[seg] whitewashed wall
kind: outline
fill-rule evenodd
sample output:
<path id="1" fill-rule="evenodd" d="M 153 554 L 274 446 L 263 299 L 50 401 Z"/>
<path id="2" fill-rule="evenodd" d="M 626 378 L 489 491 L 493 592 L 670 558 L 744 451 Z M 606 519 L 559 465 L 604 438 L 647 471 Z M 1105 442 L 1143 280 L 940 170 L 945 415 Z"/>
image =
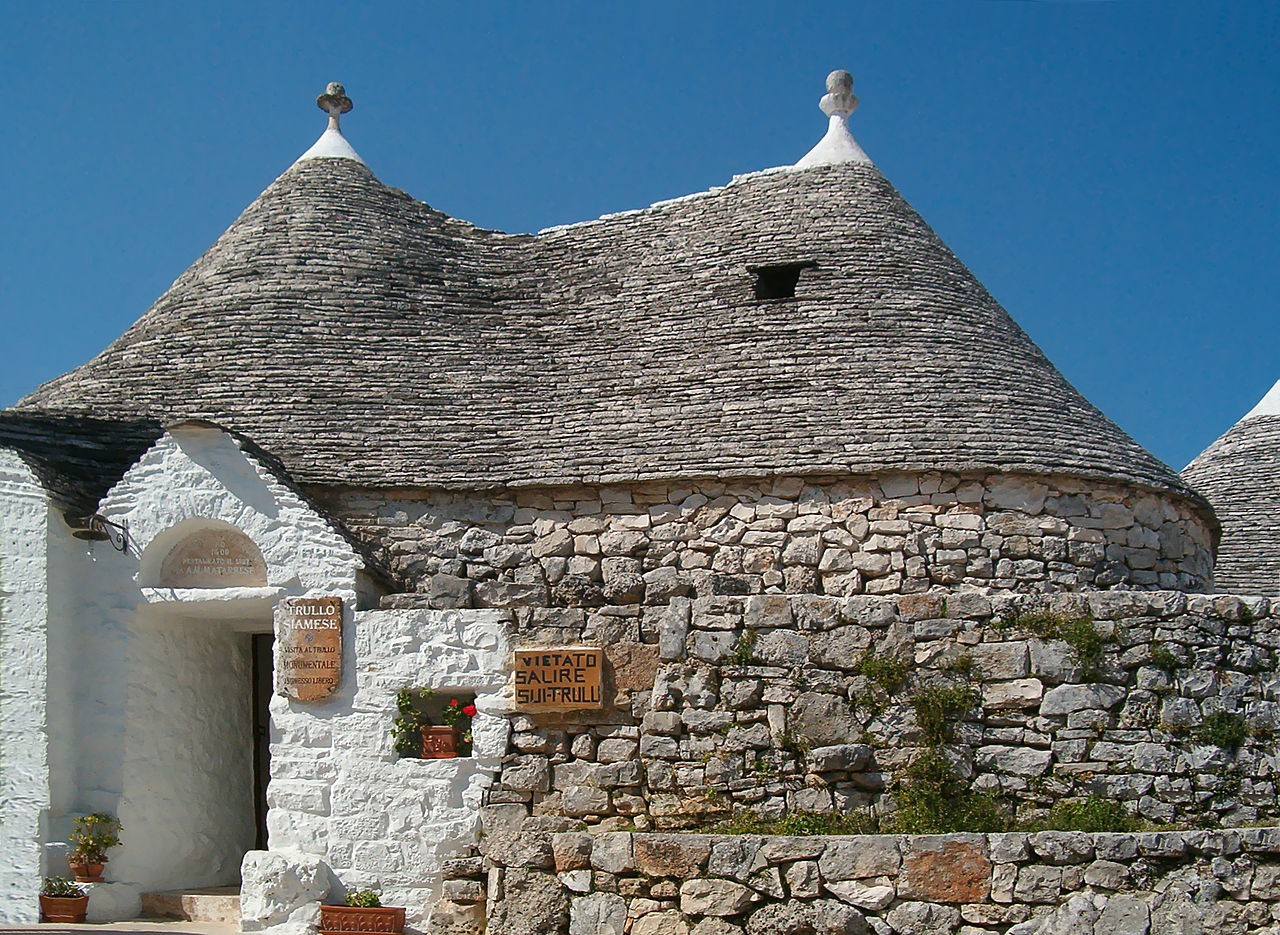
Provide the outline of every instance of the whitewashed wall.
<path id="1" fill-rule="evenodd" d="M 45 705 L 47 694 L 46 588 L 49 529 L 53 515 L 46 494 L 33 473 L 15 452 L 0 448 L 0 924 L 25 924 L 37 921 L 39 913 L 36 897 L 41 877 L 42 826 L 50 806 L 49 739 Z"/>
<path id="2" fill-rule="evenodd" d="M 323 703 L 303 704 L 276 697 L 272 703 L 273 737 L 269 822 L 271 854 L 253 852 L 245 859 L 242 898 L 244 931 L 301 932 L 318 920 L 319 899 L 370 886 L 381 891 L 384 904 L 406 906 L 410 925 L 420 925 L 440 893 L 440 861 L 462 854 L 477 838 L 479 801 L 506 749 L 509 705 L 505 687 L 510 613 L 502 610 L 397 610 L 360 612 L 344 635 L 344 673 L 338 691 Z M 476 693 L 473 757 L 435 760 L 400 759 L 393 749 L 391 733 L 396 689 L 405 686 Z"/>
<path id="3" fill-rule="evenodd" d="M 235 885 L 242 855 L 254 846 L 256 831 L 253 789 L 250 635 L 217 620 L 182 620 L 166 613 L 150 616 L 150 625 L 133 630 L 129 656 L 124 799 L 119 816 L 130 832 L 113 863 L 113 876 L 136 881 L 149 892 L 193 886 Z"/>
<path id="4" fill-rule="evenodd" d="M 91 895 L 90 919 L 128 918 L 137 914 L 140 893 L 165 889 L 236 883 L 240 858 L 253 841 L 250 711 L 249 633 L 271 631 L 271 607 L 281 596 L 337 595 L 353 609 L 362 560 L 327 522 L 224 433 L 211 427 L 191 425 L 170 430 L 133 466 L 100 504 L 100 513 L 128 525 L 131 545 L 127 555 L 99 542 L 93 548 L 93 568 L 76 583 L 81 602 L 76 612 L 84 644 L 76 674 L 76 798 L 56 827 L 64 832 L 69 815 L 94 809 L 116 812 L 124 825 L 123 846 L 111 853 L 106 876 L 112 885 L 96 887 Z M 231 525 L 252 539 L 267 561 L 268 587 L 195 590 L 155 587 L 160 561 L 174 544 L 193 531 Z"/>
<path id="5" fill-rule="evenodd" d="M 38 726 L 24 726 L 38 742 L 25 744 L 44 785 L 22 779 L 23 793 L 41 800 L 13 804 L 25 818 L 47 812 L 47 861 L 60 863 L 71 816 L 93 810 L 114 811 L 124 823 L 123 846 L 110 854 L 108 883 L 91 888 L 90 919 L 107 920 L 136 916 L 141 892 L 233 882 L 252 833 L 249 633 L 270 631 L 272 607 L 281 597 L 335 595 L 345 599 L 344 675 L 333 698 L 308 705 L 277 696 L 272 699 L 272 775 L 268 793 L 269 852 L 250 852 L 244 861 L 246 928 L 303 927 L 317 915 L 319 899 L 348 888 L 377 887 L 389 903 L 406 905 L 412 924 L 422 923 L 439 894 L 439 863 L 476 842 L 480 799 L 507 746 L 506 693 L 509 611 L 355 611 L 362 562 L 342 537 L 224 433 L 195 425 L 169 431 L 123 478 L 101 503 L 99 512 L 129 527 L 130 551 L 72 540 L 59 519 L 51 525 L 40 487 L 19 462 L 0 462 L 0 484 L 7 479 L 30 495 L 30 511 L 17 510 L 14 495 L 0 519 L 4 534 L 29 548 L 23 609 L 34 644 L 22 652 L 43 652 L 45 578 L 60 605 L 62 661 L 53 660 L 47 693 L 38 663 L 19 666 L 38 698 L 26 707 L 28 719 L 52 718 L 48 742 Z M 397 689 L 404 685 L 475 693 L 474 756 L 449 760 L 399 759 L 390 733 Z M 266 559 L 268 587 L 198 590 L 157 587 L 159 561 L 185 534 L 213 526 L 232 526 L 251 538 Z M 15 857 L 3 883 L 32 894 L 40 869 L 32 858 L 19 871 Z M 39 854 L 40 828 L 31 826 L 27 852 Z M 59 542 L 46 541 L 45 526 L 55 526 Z M 34 920 L 33 908 L 10 921 Z"/>

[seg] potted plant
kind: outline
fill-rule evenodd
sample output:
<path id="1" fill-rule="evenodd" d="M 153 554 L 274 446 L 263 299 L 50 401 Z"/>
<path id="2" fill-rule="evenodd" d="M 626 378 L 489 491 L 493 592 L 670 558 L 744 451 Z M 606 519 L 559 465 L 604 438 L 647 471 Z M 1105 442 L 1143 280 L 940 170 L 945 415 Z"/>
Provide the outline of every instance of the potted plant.
<path id="1" fill-rule="evenodd" d="M 435 723 L 430 716 L 419 708 L 418 702 L 432 699 L 436 693 L 433 689 L 414 690 L 407 686 L 397 690 L 396 698 L 399 715 L 395 720 L 392 732 L 395 739 L 395 749 L 402 757 L 423 758 L 451 758 L 460 755 L 460 746 L 471 742 L 471 720 L 476 712 L 474 704 L 453 697 L 442 707 L 439 724 Z"/>
<path id="2" fill-rule="evenodd" d="M 73 819 L 73 832 L 69 836 L 75 847 L 67 859 L 77 882 L 103 882 L 103 866 L 107 862 L 106 851 L 120 844 L 119 832 L 123 827 L 114 815 L 103 813 L 93 813 Z"/>
<path id="3" fill-rule="evenodd" d="M 405 921 L 405 909 L 401 907 L 383 907 L 377 892 L 370 889 L 348 892 L 345 897 L 345 905 L 322 905 L 319 931 L 324 935 L 353 932 L 368 933 L 390 933 L 397 935 L 403 932 Z"/>
<path id="4" fill-rule="evenodd" d="M 461 750 L 461 744 L 470 744 L 472 739 L 471 726 L 472 719 L 476 712 L 474 703 L 464 703 L 454 696 L 443 708 L 441 718 L 444 723 L 441 727 L 451 731 L 449 752 L 441 752 L 435 756 L 457 756 Z M 428 758 L 428 736 L 424 730 L 423 756 Z M 432 730 L 441 730 L 433 726 Z"/>
<path id="5" fill-rule="evenodd" d="M 83 923 L 86 918 L 89 897 L 81 886 L 64 877 L 55 876 L 44 878 L 39 896 L 42 922 Z"/>

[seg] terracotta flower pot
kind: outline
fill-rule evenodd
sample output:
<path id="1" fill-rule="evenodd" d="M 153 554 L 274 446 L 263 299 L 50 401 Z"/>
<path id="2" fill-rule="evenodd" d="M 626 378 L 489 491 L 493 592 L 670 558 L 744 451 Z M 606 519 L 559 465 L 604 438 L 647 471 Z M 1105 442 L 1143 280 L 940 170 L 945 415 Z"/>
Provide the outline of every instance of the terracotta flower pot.
<path id="1" fill-rule="evenodd" d="M 431 725 L 421 727 L 423 737 L 422 758 L 452 758 L 458 756 L 459 731 L 456 727 L 447 725 Z"/>
<path id="2" fill-rule="evenodd" d="M 99 861 L 90 861 L 68 858 L 69 866 L 77 882 L 104 882 L 103 871 L 106 858 Z"/>
<path id="3" fill-rule="evenodd" d="M 403 932 L 405 921 L 405 909 L 401 907 L 357 907 L 322 905 L 320 931 L 324 935 L 338 935 L 338 933 L 391 933 L 395 935 Z"/>
<path id="4" fill-rule="evenodd" d="M 41 920 L 47 922 L 76 923 L 85 922 L 89 897 L 85 895 L 77 897 L 62 897 L 48 896 L 40 894 Z"/>

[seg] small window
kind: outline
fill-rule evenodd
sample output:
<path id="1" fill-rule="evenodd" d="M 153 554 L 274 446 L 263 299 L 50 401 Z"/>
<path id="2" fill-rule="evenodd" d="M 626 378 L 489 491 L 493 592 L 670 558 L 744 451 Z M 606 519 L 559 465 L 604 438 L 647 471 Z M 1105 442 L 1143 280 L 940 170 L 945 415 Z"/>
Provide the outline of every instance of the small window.
<path id="1" fill-rule="evenodd" d="M 800 274 L 805 269 L 815 268 L 817 264 L 810 261 L 751 267 L 747 269 L 755 275 L 754 291 L 756 299 L 771 300 L 794 298 Z"/>
<path id="2" fill-rule="evenodd" d="M 403 758 L 435 759 L 471 756 L 472 744 L 471 723 L 476 713 L 474 692 L 451 689 L 436 690 L 406 686 L 396 692 L 398 716 L 394 719 L 391 731 L 396 752 Z"/>

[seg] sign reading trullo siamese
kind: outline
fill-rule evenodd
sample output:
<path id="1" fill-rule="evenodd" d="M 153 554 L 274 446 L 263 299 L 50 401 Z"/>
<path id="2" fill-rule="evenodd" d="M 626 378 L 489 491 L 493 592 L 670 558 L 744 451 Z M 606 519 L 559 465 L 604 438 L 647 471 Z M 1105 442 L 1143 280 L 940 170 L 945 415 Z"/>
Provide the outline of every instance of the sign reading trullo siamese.
<path id="1" fill-rule="evenodd" d="M 336 688 L 341 678 L 343 603 L 339 597 L 318 597 L 314 598 L 288 598 L 277 603 L 275 616 L 276 632 L 276 646 L 275 689 L 278 694 L 301 701 L 316 701 L 326 699 Z"/>
<path id="2" fill-rule="evenodd" d="M 589 647 L 519 649 L 515 653 L 515 696 L 517 709 L 524 711 L 556 711 L 580 709 L 597 709 L 602 707 L 602 649 Z"/>

